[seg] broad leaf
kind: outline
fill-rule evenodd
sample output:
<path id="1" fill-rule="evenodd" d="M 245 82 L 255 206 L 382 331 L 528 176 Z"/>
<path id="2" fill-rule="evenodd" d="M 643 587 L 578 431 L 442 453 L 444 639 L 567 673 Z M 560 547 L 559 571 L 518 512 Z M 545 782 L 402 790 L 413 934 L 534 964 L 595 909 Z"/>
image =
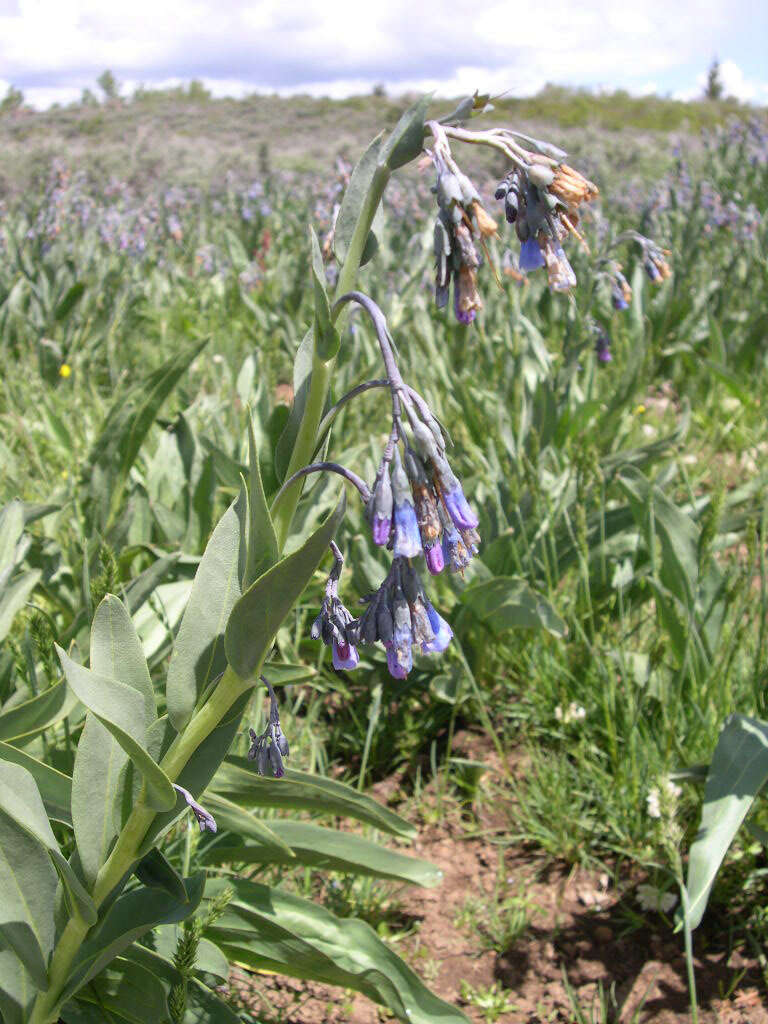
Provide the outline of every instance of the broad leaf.
<path id="1" fill-rule="evenodd" d="M 465 589 L 461 596 L 461 602 L 467 608 L 494 633 L 500 633 L 508 629 L 524 628 L 531 629 L 543 628 L 553 635 L 561 637 L 566 635 L 567 627 L 546 599 L 531 589 L 525 581 L 514 577 L 499 576 L 473 583 Z"/>
<path id="2" fill-rule="evenodd" d="M 354 169 L 344 195 L 335 228 L 333 247 L 337 260 L 341 265 L 345 261 L 356 226 L 373 181 L 374 175 L 379 167 L 379 155 L 382 148 L 382 134 L 379 134 L 370 144 Z"/>
<path id="3" fill-rule="evenodd" d="M 317 568 L 344 514 L 346 497 L 343 492 L 335 510 L 298 550 L 280 561 L 257 580 L 235 604 L 227 625 L 225 637 L 227 660 L 234 671 L 242 680 L 253 680 L 262 664 L 280 625 L 291 610 Z"/>
<path id="4" fill-rule="evenodd" d="M 290 849 L 295 859 L 275 847 L 260 843 L 227 845 L 226 839 L 211 846 L 203 856 L 205 863 L 241 862 L 251 864 L 287 864 L 297 863 L 323 870 L 335 870 L 406 882 L 430 888 L 440 883 L 443 875 L 438 868 L 428 862 L 393 851 L 356 835 L 303 822 L 276 820 L 270 822 L 270 828 Z"/>
<path id="5" fill-rule="evenodd" d="M 79 992 L 76 998 L 65 1005 L 61 1012 L 61 1020 L 68 1024 L 157 1024 L 167 1020 L 166 989 L 150 968 L 120 956 Z"/>
<path id="6" fill-rule="evenodd" d="M 6 637 L 16 615 L 24 606 L 41 577 L 42 573 L 38 569 L 27 572 L 21 573 L 3 587 L 0 587 L 0 642 Z"/>
<path id="7" fill-rule="evenodd" d="M 211 789 L 228 797 L 241 806 L 277 808 L 287 810 L 312 811 L 323 814 L 348 817 L 374 826 L 389 833 L 413 839 L 417 832 L 414 826 L 367 795 L 339 781 L 287 768 L 283 778 L 279 779 L 258 776 L 253 769 L 252 764 L 244 758 L 231 756 L 227 758 L 213 779 Z"/>
<path id="8" fill-rule="evenodd" d="M 263 821 L 244 810 L 235 803 L 219 795 L 210 793 L 205 796 L 206 807 L 213 815 L 216 820 L 219 833 L 224 829 L 244 838 L 256 840 L 259 844 L 275 852 L 275 854 L 289 861 L 293 859 L 290 846 L 282 839 Z"/>
<path id="9" fill-rule="evenodd" d="M 77 697 L 63 680 L 35 696 L 0 713 L 0 740 L 15 741 L 32 738 L 40 732 L 64 718 L 69 714 L 77 703 Z"/>
<path id="10" fill-rule="evenodd" d="M 90 925 L 96 920 L 96 912 L 92 901 L 70 864 L 61 852 L 53 833 L 34 779 L 30 773 L 20 766 L 6 762 L 0 762 L 0 810 L 48 852 L 63 883 L 67 897 L 75 911 Z"/>
<path id="11" fill-rule="evenodd" d="M 72 779 L 67 775 L 29 755 L 16 747 L 0 741 L 0 761 L 6 761 L 19 765 L 24 768 L 33 776 L 43 801 L 48 817 L 66 824 L 72 825 L 71 809 Z"/>
<path id="12" fill-rule="evenodd" d="M 90 665 L 93 671 L 130 686 L 142 695 L 145 701 L 147 722 L 151 722 L 156 716 L 154 691 L 142 646 L 128 611 L 123 603 L 113 595 L 106 595 L 96 611 L 91 628 Z"/>
<path id="13" fill-rule="evenodd" d="M 369 926 L 361 921 L 337 918 L 324 908 L 283 891 L 241 880 L 221 880 L 209 881 L 206 897 L 212 897 L 226 884 L 232 885 L 236 895 L 219 920 L 207 932 L 231 960 L 244 963 L 256 969 L 269 970 L 350 988 L 387 1007 L 406 1024 L 467 1024 L 467 1018 L 459 1011 L 430 993 L 413 971 L 383 943 Z"/>
<path id="14" fill-rule="evenodd" d="M 741 715 L 731 715 L 720 734 L 708 774 L 704 794 L 701 825 L 690 851 L 687 886 L 688 892 L 688 922 L 691 929 L 696 928 L 701 921 L 717 873 L 728 849 L 754 800 L 768 779 L 768 723 Z"/>
<path id="15" fill-rule="evenodd" d="M 182 902 L 186 901 L 186 891 L 183 879 L 159 850 L 155 848 L 148 852 L 136 866 L 133 871 L 137 877 L 145 886 L 164 889 L 171 897 Z"/>
<path id="16" fill-rule="evenodd" d="M 44 846 L 6 814 L 0 812 L 0 948 L 0 1013 L 7 1024 L 21 1024 L 36 993 L 36 987 L 46 988 L 45 967 L 55 939 L 54 911 L 58 877 Z"/>
<path id="17" fill-rule="evenodd" d="M 164 772 L 153 760 L 146 749 L 146 702 L 143 696 L 133 688 L 108 677 L 99 675 L 73 661 L 62 648 L 55 646 L 69 685 L 80 700 L 99 720 L 114 737 L 142 775 L 146 784 L 148 804 L 158 810 L 167 810 L 176 804 L 176 793 Z"/>
<path id="18" fill-rule="evenodd" d="M 252 416 L 249 413 L 248 422 L 249 452 L 249 486 L 248 490 L 249 520 L 247 565 L 243 585 L 246 589 L 260 576 L 278 561 L 279 553 L 277 538 L 264 491 Z"/>
<path id="19" fill-rule="evenodd" d="M 381 147 L 379 161 L 387 164 L 390 170 L 395 170 L 417 158 L 421 154 L 424 144 L 424 122 L 431 99 L 431 95 L 424 95 L 403 113 L 392 132 Z"/>
<path id="20" fill-rule="evenodd" d="M 128 757 L 116 739 L 94 714 L 89 713 L 77 748 L 72 783 L 72 817 L 80 862 L 86 881 L 93 886 L 99 870 L 106 860 L 120 825 L 119 806 L 121 789 L 127 778 L 124 770 Z M 152 722 L 156 713 L 153 688 L 141 644 L 126 608 L 118 598 L 109 595 L 104 598 L 95 614 L 91 631 L 91 668 L 97 674 L 120 682 L 135 690 L 144 702 L 145 721 Z"/>
<path id="21" fill-rule="evenodd" d="M 325 271 L 320 248 L 314 229 L 310 226 L 310 243 L 312 252 L 311 271 L 313 281 L 315 318 L 314 327 L 315 348 L 319 358 L 324 361 L 332 359 L 337 355 L 340 345 L 340 336 L 333 323 L 331 316 L 331 311 L 325 284 Z"/>
<path id="22" fill-rule="evenodd" d="M 16 563 L 16 549 L 24 528 L 24 506 L 21 501 L 15 500 L 4 506 L 0 511 L 0 572 Z"/>
<path id="23" fill-rule="evenodd" d="M 196 574 L 189 601 L 181 622 L 167 676 L 167 705 L 169 719 L 177 731 L 181 731 L 192 717 L 196 704 L 211 680 L 225 669 L 223 636 L 232 608 L 241 596 L 241 582 L 245 573 L 245 540 L 246 494 L 241 487 L 241 492 L 218 523 L 206 548 Z"/>
<path id="24" fill-rule="evenodd" d="M 293 370 L 293 403 L 286 424 L 275 447 L 274 464 L 278 480 L 282 482 L 285 477 L 304 412 L 309 391 L 314 352 L 314 334 L 311 327 L 306 333 L 295 355 Z"/>
<path id="25" fill-rule="evenodd" d="M 89 473 L 91 478 L 83 481 L 87 492 L 93 493 L 99 503 L 99 519 L 103 526 L 108 525 L 121 507 L 123 490 L 130 471 L 142 445 L 162 406 L 188 367 L 207 342 L 206 340 L 175 353 L 157 370 L 132 384 L 128 389 L 117 396 L 105 419 L 101 432 L 89 454 L 84 476 Z"/>

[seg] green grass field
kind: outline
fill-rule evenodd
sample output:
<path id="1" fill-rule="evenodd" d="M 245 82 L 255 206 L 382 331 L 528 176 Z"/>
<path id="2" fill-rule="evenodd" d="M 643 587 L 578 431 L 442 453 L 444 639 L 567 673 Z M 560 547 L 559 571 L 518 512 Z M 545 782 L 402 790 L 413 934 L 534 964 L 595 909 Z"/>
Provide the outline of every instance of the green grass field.
<path id="1" fill-rule="evenodd" d="M 376 255 L 357 282 L 385 311 L 405 375 L 451 431 L 451 463 L 480 517 L 481 551 L 464 575 L 431 579 L 431 600 L 453 627 L 454 640 L 442 658 L 418 657 L 407 680 L 390 679 L 381 650 L 364 648 L 356 672 L 336 672 L 326 648 L 309 637 L 330 563 L 327 558 L 280 627 L 271 653 L 293 768 L 383 796 L 431 837 L 491 850 L 493 884 L 472 894 L 448 926 L 469 937 L 496 966 L 481 979 L 440 976 L 427 925 L 414 932 L 411 907 L 392 883 L 353 878 L 341 868 L 238 860 L 238 849 L 175 825 L 164 845 L 165 857 L 184 875 L 196 857 L 219 878 L 248 877 L 317 900 L 342 918 L 362 915 L 448 1001 L 460 1002 L 473 1020 L 618 1020 L 618 1010 L 595 978 L 566 986 L 529 1007 L 497 965 L 532 939 L 537 917 L 510 879 L 520 851 L 543 870 L 610 878 L 614 933 L 681 944 L 665 894 L 678 898 L 700 821 L 705 773 L 729 714 L 768 718 L 765 389 L 768 382 L 768 123 L 764 113 L 737 106 L 582 94 L 551 88 L 528 100 L 501 99 L 477 124 L 505 123 L 568 149 L 568 161 L 601 187 L 579 223 L 590 251 L 567 244 L 579 286 L 568 297 L 550 292 L 543 269 L 518 280 L 501 270 L 520 249 L 492 192 L 506 170 L 499 156 L 458 157 L 501 229 L 479 274 L 484 310 L 466 327 L 433 303 L 433 172 L 396 171 L 385 196 Z M 83 726 L 84 707 L 41 704 L 62 678 L 53 642 L 86 661 L 93 613 L 107 593 L 117 594 L 131 610 L 158 698 L 194 573 L 214 527 L 248 475 L 248 409 L 252 413 L 266 497 L 274 498 L 286 469 L 280 439 L 294 397 L 293 360 L 314 315 L 308 225 L 326 239 L 349 168 L 378 129 L 392 127 L 405 104 L 382 96 L 342 101 L 256 97 L 238 102 L 148 92 L 130 101 L 0 116 L 0 355 L 0 506 L 6 506 L 0 553 L 0 740 L 69 776 Z M 765 807 L 756 801 L 717 878 L 702 928 L 693 938 L 703 993 L 697 1019 L 715 1021 L 715 999 L 728 1001 L 749 984 L 766 993 Z M 329 435 L 332 457 L 372 481 L 387 432 L 387 398 L 375 390 L 342 407 Z M 354 611 L 387 571 L 355 497 L 335 540 L 346 554 L 342 599 Z M 335 398 L 382 372 L 374 333 L 365 317 L 354 315 L 343 332 L 332 384 Z M 297 550 L 335 504 L 339 487 L 326 478 L 303 492 L 288 550 Z M 241 1020 L 294 1020 L 258 975 L 230 991 Z M 668 250 L 672 276 L 657 286 L 647 280 L 639 247 L 616 240 L 632 229 Z M 600 260 L 619 259 L 633 294 L 627 310 L 615 310 Z M 709 951 L 744 960 L 717 989 L 707 976 Z M 36 699 L 39 717 L 14 732 L 14 712 Z M 23 502 L 23 533 L 10 535 L 14 500 Z M 54 829 L 66 857 L 75 849 L 70 829 Z M 241 728 L 231 750 L 244 756 L 250 742 Z M 241 991 L 267 991 L 253 1012 Z M 597 336 L 609 338 L 610 361 L 598 358 Z M 279 801 L 263 815 L 270 825 L 282 819 Z M 670 1019 L 640 1008 L 637 1021 Z M 638 886 L 652 886 L 657 895 L 638 901 Z M 332 259 L 324 270 L 329 286 L 339 271 Z"/>

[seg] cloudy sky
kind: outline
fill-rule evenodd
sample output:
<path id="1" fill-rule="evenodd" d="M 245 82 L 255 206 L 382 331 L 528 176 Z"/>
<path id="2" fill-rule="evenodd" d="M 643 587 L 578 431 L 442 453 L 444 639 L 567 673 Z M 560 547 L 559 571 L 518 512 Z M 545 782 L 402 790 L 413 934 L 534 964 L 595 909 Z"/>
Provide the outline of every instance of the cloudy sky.
<path id="1" fill-rule="evenodd" d="M 376 5 L 357 0 L 0 0 L 0 91 L 12 83 L 37 107 L 74 100 L 109 67 L 129 92 L 139 84 L 165 86 L 200 78 L 217 95 L 241 95 L 255 91 L 340 96 L 366 92 L 379 82 L 392 94 L 418 89 L 454 96 L 476 90 L 521 95 L 536 93 L 546 82 L 602 88 L 622 87 L 639 94 L 655 92 L 688 99 L 701 93 L 707 67 L 716 54 L 721 61 L 727 92 L 752 102 L 768 104 L 768 2 L 761 0 L 591 0 L 521 0 L 385 1 Z"/>

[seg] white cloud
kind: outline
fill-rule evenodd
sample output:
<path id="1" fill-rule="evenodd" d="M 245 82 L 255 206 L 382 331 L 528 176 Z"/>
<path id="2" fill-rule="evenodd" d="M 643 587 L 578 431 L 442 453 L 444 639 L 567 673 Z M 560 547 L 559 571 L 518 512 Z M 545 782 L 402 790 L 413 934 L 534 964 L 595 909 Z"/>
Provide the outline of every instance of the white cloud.
<path id="1" fill-rule="evenodd" d="M 720 78 L 723 88 L 723 96 L 728 97 L 733 97 L 744 102 L 764 102 L 768 96 L 768 82 L 760 82 L 747 78 L 741 68 L 731 58 L 719 62 Z M 674 98 L 686 101 L 702 97 L 706 88 L 708 75 L 705 71 L 696 76 L 696 86 L 674 91 Z"/>
<path id="2" fill-rule="evenodd" d="M 449 5 L 443 0 L 391 0 L 381 6 L 345 0 L 131 0 L 131 4 L 91 0 L 0 0 L 0 64 L 5 78 L 20 86 L 34 105 L 71 101 L 108 66 L 126 86 L 202 79 L 215 94 L 241 95 L 255 91 L 339 96 L 368 91 L 380 81 L 393 93 L 426 88 L 446 96 L 480 90 L 521 95 L 534 93 L 548 81 L 579 85 L 620 85 L 642 94 L 685 66 L 705 68 L 724 32 L 734 23 L 734 8 L 751 0 L 711 0 L 704 8 L 693 0 L 648 0 L 629 9 L 622 0 L 594 0 L 586 6 L 568 0 L 538 0 L 534 13 L 524 0 L 455 0 Z M 733 60 L 722 64 L 727 90 L 746 99 L 762 96 L 760 85 L 748 81 Z"/>

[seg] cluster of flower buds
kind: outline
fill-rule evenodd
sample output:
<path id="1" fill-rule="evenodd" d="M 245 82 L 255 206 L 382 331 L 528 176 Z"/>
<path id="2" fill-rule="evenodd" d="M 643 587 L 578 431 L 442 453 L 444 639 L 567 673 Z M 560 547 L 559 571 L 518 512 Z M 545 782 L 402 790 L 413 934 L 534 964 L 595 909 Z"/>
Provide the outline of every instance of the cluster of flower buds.
<path id="1" fill-rule="evenodd" d="M 470 324 L 483 306 L 477 288 L 477 270 L 481 264 L 481 258 L 475 245 L 475 239 L 483 240 L 497 235 L 497 223 L 488 215 L 472 182 L 456 165 L 451 158 L 436 152 L 434 158 L 437 171 L 436 195 L 438 204 L 438 213 L 434 230 L 434 247 L 436 270 L 436 302 L 439 309 L 447 305 L 451 280 L 453 281 L 454 313 L 461 323 Z"/>
<path id="2" fill-rule="evenodd" d="M 513 166 L 496 190 L 496 199 L 503 201 L 505 218 L 509 224 L 514 224 L 521 247 L 519 270 L 526 272 L 546 266 L 551 289 L 566 292 L 576 285 L 576 278 L 562 245 L 565 238 L 572 233 L 586 248 L 586 244 L 577 227 L 580 205 L 598 196 L 597 186 L 563 161 L 567 154 L 553 146 L 506 129 L 494 129 L 478 132 L 429 121 L 434 143 L 430 156 L 437 172 L 438 217 L 435 229 L 436 297 L 438 308 L 447 305 L 450 280 L 454 281 L 454 307 L 457 319 L 470 324 L 482 305 L 477 288 L 477 270 L 481 261 L 474 243 L 478 238 L 484 249 L 486 238 L 497 237 L 497 224 L 484 209 L 474 185 L 458 167 L 451 154 L 449 138 L 472 144 L 488 145 L 501 151 Z"/>
<path id="3" fill-rule="evenodd" d="M 658 284 L 670 277 L 671 271 L 665 256 L 671 255 L 668 250 L 663 250 L 655 243 L 645 238 L 642 244 L 643 250 L 643 267 L 652 284 Z"/>
<path id="4" fill-rule="evenodd" d="M 418 573 L 406 557 L 395 557 L 387 576 L 377 591 L 367 598 L 368 607 L 361 617 L 347 631 L 358 644 L 373 644 L 380 640 L 386 650 L 389 673 L 395 678 L 405 679 L 412 667 L 412 649 L 415 645 L 423 653 L 441 653 L 446 649 L 453 635 L 449 625 L 436 611 L 427 597 Z"/>
<path id="5" fill-rule="evenodd" d="M 577 209 L 581 203 L 590 201 L 598 195 L 598 188 L 578 172 L 562 162 L 551 168 L 552 160 L 535 153 L 529 155 L 530 161 L 527 167 L 516 166 L 501 182 L 495 193 L 497 199 L 504 202 L 504 210 L 507 223 L 514 224 L 521 246 L 519 266 L 521 270 L 528 272 L 546 266 L 550 287 L 556 291 L 567 291 L 576 286 L 576 278 L 562 245 L 563 240 L 572 233 L 585 245 L 584 241 L 577 228 L 579 217 Z"/>
<path id="6" fill-rule="evenodd" d="M 632 297 L 632 291 L 618 264 L 613 264 L 610 275 L 611 281 L 611 301 L 614 309 L 621 311 L 627 310 Z"/>
<path id="7" fill-rule="evenodd" d="M 259 678 L 266 684 L 270 700 L 270 710 L 268 724 L 263 734 L 257 735 L 253 728 L 249 729 L 249 733 L 252 743 L 247 755 L 248 759 L 256 762 L 256 770 L 259 775 L 264 776 L 269 766 L 273 777 L 279 778 L 284 775 L 283 758 L 289 757 L 289 746 L 286 738 L 281 729 L 278 704 L 273 688 L 267 679 L 263 675 Z"/>
<path id="8" fill-rule="evenodd" d="M 348 639 L 348 627 L 353 621 L 353 617 L 338 597 L 338 584 L 343 564 L 343 556 L 333 540 L 330 545 L 335 561 L 326 583 L 324 598 L 320 613 L 314 621 L 311 631 L 312 639 L 322 638 L 324 645 L 332 647 L 332 660 L 335 669 L 351 669 L 356 667 L 359 662 L 359 655 L 355 647 Z"/>
<path id="9" fill-rule="evenodd" d="M 439 425 L 422 400 L 418 411 L 407 397 L 406 402 L 413 443 L 405 442 L 402 460 L 397 446 L 388 445 L 380 464 L 367 509 L 374 542 L 380 546 L 391 546 L 395 557 L 413 558 L 423 553 L 430 573 L 437 576 L 447 566 L 450 572 L 462 571 L 479 549 L 478 519 L 467 500 L 460 482 L 453 472 L 446 457 L 445 440 Z M 419 413 L 428 417 L 426 423 Z"/>

